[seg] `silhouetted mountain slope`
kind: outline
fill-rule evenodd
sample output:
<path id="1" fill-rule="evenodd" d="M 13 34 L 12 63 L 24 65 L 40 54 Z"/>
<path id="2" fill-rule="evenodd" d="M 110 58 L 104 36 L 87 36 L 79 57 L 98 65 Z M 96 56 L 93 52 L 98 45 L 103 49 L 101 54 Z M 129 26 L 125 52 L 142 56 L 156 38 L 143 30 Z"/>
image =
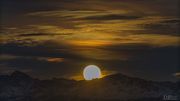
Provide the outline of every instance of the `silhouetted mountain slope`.
<path id="1" fill-rule="evenodd" d="M 63 79 L 42 80 L 34 79 L 27 75 L 21 72 L 16 71 L 10 75 L 4 75 L 0 76 L 0 101 L 159 101 L 163 100 L 163 97 L 169 95 L 177 98 L 180 93 L 179 87 L 178 83 L 167 82 L 163 82 L 147 81 L 142 79 L 129 77 L 121 74 L 118 74 L 107 76 L 101 79 L 97 79 L 90 81 L 78 81 Z"/>

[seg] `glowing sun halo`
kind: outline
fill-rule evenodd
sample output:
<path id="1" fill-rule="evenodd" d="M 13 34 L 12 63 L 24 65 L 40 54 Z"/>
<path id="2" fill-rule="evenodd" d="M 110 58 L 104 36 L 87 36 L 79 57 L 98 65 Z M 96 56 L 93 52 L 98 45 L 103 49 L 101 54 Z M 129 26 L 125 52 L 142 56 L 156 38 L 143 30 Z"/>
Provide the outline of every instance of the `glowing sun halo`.
<path id="1" fill-rule="evenodd" d="M 83 73 L 84 78 L 85 80 L 89 80 L 101 78 L 101 70 L 99 69 L 100 68 L 94 65 L 89 65 L 85 67 Z"/>

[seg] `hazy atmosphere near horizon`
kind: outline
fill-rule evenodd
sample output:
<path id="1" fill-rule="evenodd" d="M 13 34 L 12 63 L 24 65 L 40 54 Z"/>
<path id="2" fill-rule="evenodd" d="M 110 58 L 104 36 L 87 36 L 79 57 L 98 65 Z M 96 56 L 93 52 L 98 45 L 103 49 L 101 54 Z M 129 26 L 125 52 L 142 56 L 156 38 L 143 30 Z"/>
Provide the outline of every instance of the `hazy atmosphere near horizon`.
<path id="1" fill-rule="evenodd" d="M 179 50 L 180 46 L 179 41 L 180 36 L 179 31 L 179 0 L 1 0 L 0 10 L 0 63 L 0 75 L 9 74 L 15 71 L 21 71 L 33 77 L 41 79 L 60 78 L 64 78 L 78 80 L 84 80 L 83 71 L 86 66 L 95 65 L 100 68 L 102 77 L 118 73 L 133 77 L 141 78 L 146 80 L 161 81 L 176 81 L 180 75 L 179 54 Z"/>

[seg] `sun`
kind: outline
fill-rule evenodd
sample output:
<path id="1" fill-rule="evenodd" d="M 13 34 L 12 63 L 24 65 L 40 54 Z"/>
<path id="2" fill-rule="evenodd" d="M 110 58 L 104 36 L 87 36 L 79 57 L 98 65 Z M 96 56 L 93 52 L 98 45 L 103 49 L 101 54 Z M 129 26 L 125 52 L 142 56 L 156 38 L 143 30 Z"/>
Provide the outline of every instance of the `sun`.
<path id="1" fill-rule="evenodd" d="M 101 72 L 100 68 L 94 65 L 89 65 L 85 67 L 83 71 L 83 75 L 85 80 L 89 80 L 101 78 Z"/>

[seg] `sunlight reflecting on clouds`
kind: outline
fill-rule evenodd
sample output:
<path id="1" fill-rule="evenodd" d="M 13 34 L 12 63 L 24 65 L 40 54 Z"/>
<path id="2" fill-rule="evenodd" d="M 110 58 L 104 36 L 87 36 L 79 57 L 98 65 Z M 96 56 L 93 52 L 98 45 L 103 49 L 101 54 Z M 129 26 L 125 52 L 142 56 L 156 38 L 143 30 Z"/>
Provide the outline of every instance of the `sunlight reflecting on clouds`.
<path id="1" fill-rule="evenodd" d="M 179 36 L 163 35 L 163 33 L 151 33 L 143 34 L 140 33 L 138 34 L 131 33 L 131 31 L 137 31 L 146 30 L 143 26 L 147 24 L 152 24 L 172 19 L 168 17 L 154 16 L 149 16 L 147 17 L 131 20 L 107 20 L 99 22 L 95 21 L 96 22 L 87 22 L 83 20 L 78 20 L 81 22 L 77 22 L 76 28 L 72 29 L 68 29 L 53 25 L 28 25 L 30 26 L 25 28 L 19 29 L 13 29 L 15 34 L 7 34 L 7 36 L 2 35 L 2 38 L 3 42 L 9 41 L 18 40 L 22 42 L 27 40 L 42 41 L 51 40 L 58 41 L 77 46 L 81 47 L 82 46 L 90 46 L 90 47 L 113 45 L 120 44 L 135 43 L 146 44 L 156 46 L 160 46 L 177 45 Z M 96 13 L 96 12 L 89 11 L 85 12 L 86 11 L 82 11 L 83 14 Z M 73 17 L 76 13 L 73 12 Z M 67 11 L 69 12 L 68 14 L 72 12 Z M 59 12 L 54 12 L 57 13 Z"/>
<path id="2" fill-rule="evenodd" d="M 8 67 L 23 68 L 24 63 L 28 67 L 45 74 L 47 78 L 48 76 L 45 71 L 52 70 L 53 73 L 49 73 L 50 76 L 57 74 L 62 76 L 66 74 L 66 73 L 73 74 L 74 71 L 79 70 L 80 64 L 90 63 L 88 62 L 103 64 L 109 68 L 116 68 L 117 71 L 120 71 L 127 67 L 136 74 L 138 73 L 134 70 L 139 70 L 138 75 L 144 73 L 148 74 L 149 72 L 148 67 L 156 69 L 151 69 L 153 74 L 151 75 L 158 74 L 155 78 L 159 77 L 160 71 L 165 79 L 167 77 L 166 72 L 171 72 L 168 70 L 173 70 L 178 64 L 175 59 L 177 55 L 175 50 L 179 48 L 179 25 L 178 8 L 179 10 L 178 0 L 99 0 L 54 0 L 22 1 L 19 3 L 15 0 L 4 0 L 4 6 L 2 6 L 2 16 L 0 36 L 0 45 L 3 49 L 2 51 L 4 55 L 0 58 L 7 62 Z M 163 71 L 156 68 L 169 68 Z M 43 69 L 37 69 L 41 67 L 42 65 Z M 164 52 L 159 52 L 160 49 Z M 38 75 L 42 76 L 39 72 Z M 154 54 L 148 54 L 152 52 Z M 65 77 L 71 77 L 69 75 Z M 156 60 L 159 65 L 157 65 Z"/>

